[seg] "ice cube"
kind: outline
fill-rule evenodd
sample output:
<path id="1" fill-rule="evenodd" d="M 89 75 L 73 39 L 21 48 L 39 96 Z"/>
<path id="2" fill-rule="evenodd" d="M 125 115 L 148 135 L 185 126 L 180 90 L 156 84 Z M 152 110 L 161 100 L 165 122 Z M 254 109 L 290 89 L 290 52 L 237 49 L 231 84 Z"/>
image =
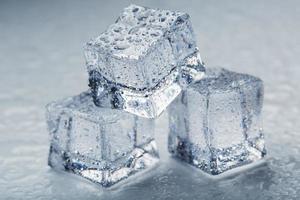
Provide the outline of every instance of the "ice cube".
<path id="1" fill-rule="evenodd" d="M 149 168 L 157 163 L 158 159 L 158 155 L 154 138 L 154 120 L 139 117 L 121 110 L 96 107 L 93 102 L 90 93 L 85 92 L 80 95 L 51 103 L 47 105 L 47 121 L 51 139 L 51 144 L 49 156 L 49 165 L 54 168 L 68 171 L 79 175 L 100 184 L 105 187 L 110 186 L 123 179 L 135 173 Z"/>
<path id="2" fill-rule="evenodd" d="M 258 78 L 245 74 L 241 74 L 229 71 L 222 68 L 207 68 L 207 73 L 205 77 L 198 82 L 193 84 L 179 96 L 175 100 L 168 109 L 169 115 L 169 151 L 173 154 L 208 173 L 215 175 L 236 167 L 261 159 L 266 153 L 261 121 L 261 112 L 263 101 L 263 82 Z"/>
<path id="3" fill-rule="evenodd" d="M 189 15 L 185 13 L 163 10 L 157 10 L 134 5 L 129 5 L 123 12 L 114 24 L 108 27 L 108 29 L 99 36 L 87 43 L 85 47 L 86 64 L 89 72 L 89 83 L 96 106 L 110 106 L 114 108 L 119 108 L 138 115 L 150 118 L 158 116 L 166 107 L 180 92 L 182 88 L 194 81 L 202 78 L 204 68 L 197 48 L 195 39 L 191 24 Z"/>

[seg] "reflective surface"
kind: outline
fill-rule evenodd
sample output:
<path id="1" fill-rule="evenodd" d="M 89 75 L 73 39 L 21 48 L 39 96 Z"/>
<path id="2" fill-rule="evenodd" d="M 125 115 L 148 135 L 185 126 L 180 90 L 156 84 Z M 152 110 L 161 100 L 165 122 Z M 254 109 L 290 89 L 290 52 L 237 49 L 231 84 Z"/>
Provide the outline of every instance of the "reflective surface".
<path id="1" fill-rule="evenodd" d="M 129 3 L 116 1 L 111 3 L 70 1 L 55 2 L 21 1 L 0 1 L 0 143 L 0 185 L 1 199 L 229 199 L 298 199 L 300 195 L 300 150 L 299 123 L 300 105 L 299 84 L 300 70 L 299 66 L 300 44 L 299 32 L 300 22 L 299 1 L 273 1 L 269 3 L 258 1 L 210 1 L 194 1 L 188 3 L 181 1 L 171 1 L 133 2 L 137 4 L 174 10 L 182 10 L 190 14 L 203 60 L 210 66 L 222 66 L 235 71 L 252 74 L 261 78 L 265 82 L 264 123 L 268 153 L 266 162 L 256 167 L 223 178 L 213 179 L 198 170 L 169 157 L 167 150 L 167 140 L 163 120 L 157 132 L 157 138 L 161 152 L 161 164 L 150 173 L 133 178 L 129 181 L 109 190 L 104 190 L 93 184 L 68 174 L 55 172 L 47 166 L 47 157 L 49 145 L 49 139 L 45 121 L 44 105 L 53 100 L 79 93 L 87 88 L 87 74 L 84 64 L 83 43 L 102 32 Z"/>

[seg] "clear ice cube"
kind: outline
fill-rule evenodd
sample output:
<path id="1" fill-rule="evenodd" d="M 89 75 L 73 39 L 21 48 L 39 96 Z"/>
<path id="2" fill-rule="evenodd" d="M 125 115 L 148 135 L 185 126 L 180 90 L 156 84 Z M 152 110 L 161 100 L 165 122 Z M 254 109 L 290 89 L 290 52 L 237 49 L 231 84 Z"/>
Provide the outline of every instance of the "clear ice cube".
<path id="1" fill-rule="evenodd" d="M 185 13 L 163 10 L 157 10 L 134 5 L 129 5 L 123 12 L 114 24 L 108 27 L 108 29 L 99 36 L 87 43 L 85 50 L 86 63 L 89 74 L 89 83 L 96 106 L 110 106 L 114 108 L 119 108 L 138 115 L 150 118 L 158 116 L 175 97 L 179 94 L 183 87 L 191 83 L 192 81 L 201 79 L 204 71 L 204 68 L 197 47 L 189 15 Z"/>
<path id="2" fill-rule="evenodd" d="M 48 162 L 50 166 L 56 169 L 65 170 L 76 174 L 107 187 L 135 173 L 149 168 L 155 165 L 158 160 L 158 155 L 154 138 L 154 120 L 138 117 L 124 111 L 113 109 L 96 107 L 93 102 L 90 93 L 85 92 L 80 95 L 51 103 L 47 105 L 47 121 L 51 139 L 51 144 Z"/>
<path id="3" fill-rule="evenodd" d="M 193 84 L 189 87 L 179 96 L 175 100 L 168 108 L 169 116 L 169 151 L 176 156 L 201 169 L 208 173 L 215 175 L 236 167 L 261 159 L 266 153 L 262 128 L 262 124 L 261 113 L 263 101 L 263 82 L 258 78 L 245 74 L 241 74 L 229 71 L 222 68 L 207 68 L 206 76 L 198 82 Z"/>

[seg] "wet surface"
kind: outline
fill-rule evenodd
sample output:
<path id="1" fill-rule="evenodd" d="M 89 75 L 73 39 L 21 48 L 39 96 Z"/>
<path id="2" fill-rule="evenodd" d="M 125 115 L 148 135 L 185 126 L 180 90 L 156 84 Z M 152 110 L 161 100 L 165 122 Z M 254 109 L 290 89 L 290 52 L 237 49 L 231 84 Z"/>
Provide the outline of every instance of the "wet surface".
<path id="1" fill-rule="evenodd" d="M 299 1 L 274 1 L 268 3 L 259 1 L 241 1 L 211 2 L 194 0 L 189 3 L 182 1 L 162 2 L 158 1 L 134 3 L 142 5 L 173 10 L 180 10 L 190 13 L 203 60 L 210 66 L 220 66 L 240 72 L 249 73 L 259 77 L 265 82 L 264 123 L 268 156 L 265 162 L 252 168 L 219 178 L 212 178 L 187 165 L 169 157 L 166 148 L 165 120 L 163 115 L 157 131 L 157 138 L 161 153 L 161 163 L 152 171 L 142 176 L 133 177 L 122 184 L 107 190 L 103 190 L 97 186 L 70 174 L 54 172 L 47 165 L 49 139 L 45 121 L 45 104 L 53 100 L 79 93 L 87 88 L 87 74 L 84 66 L 83 49 L 84 42 L 97 35 L 113 22 L 123 8 L 130 3 L 114 1 L 110 3 L 74 1 L 48 2 L 32 1 L 0 1 L 0 178 L 0 199 L 257 199 L 298 199 L 300 195 L 300 127 L 299 123 L 300 105 L 299 85 L 300 70 L 299 66 L 300 44 L 299 30 L 300 22 Z"/>

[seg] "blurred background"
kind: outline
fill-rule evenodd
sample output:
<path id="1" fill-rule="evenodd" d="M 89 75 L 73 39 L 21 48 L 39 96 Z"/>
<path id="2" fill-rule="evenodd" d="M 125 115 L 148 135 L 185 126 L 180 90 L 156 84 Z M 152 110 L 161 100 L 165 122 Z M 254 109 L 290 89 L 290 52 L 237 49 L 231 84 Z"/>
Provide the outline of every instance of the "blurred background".
<path id="1" fill-rule="evenodd" d="M 300 50 L 300 2 L 296 0 L 279 1 L 281 0 L 267 1 L 256 0 L 248 1 L 239 0 L 211 1 L 199 0 L 187 1 L 177 0 L 163 1 L 159 0 L 145 1 L 46 1 L 30 0 L 26 1 L 0 0 L 0 179 L 0 199 L 156 199 L 299 199 L 300 195 L 300 116 L 300 68 L 299 64 Z M 49 139 L 45 121 L 45 104 L 51 101 L 76 94 L 87 89 L 87 77 L 83 54 L 83 44 L 91 38 L 104 31 L 107 26 L 113 23 L 122 9 L 131 3 L 156 8 L 184 11 L 190 14 L 202 58 L 208 66 L 220 66 L 240 72 L 247 73 L 260 77 L 265 82 L 264 123 L 268 156 L 264 164 L 236 174 L 217 180 L 208 177 L 198 170 L 170 158 L 166 150 L 167 138 L 164 115 L 158 127 L 157 136 L 162 160 L 159 166 L 146 176 L 134 178 L 114 188 L 106 190 L 72 175 L 54 172 L 47 165 L 47 157 L 49 145 Z"/>

